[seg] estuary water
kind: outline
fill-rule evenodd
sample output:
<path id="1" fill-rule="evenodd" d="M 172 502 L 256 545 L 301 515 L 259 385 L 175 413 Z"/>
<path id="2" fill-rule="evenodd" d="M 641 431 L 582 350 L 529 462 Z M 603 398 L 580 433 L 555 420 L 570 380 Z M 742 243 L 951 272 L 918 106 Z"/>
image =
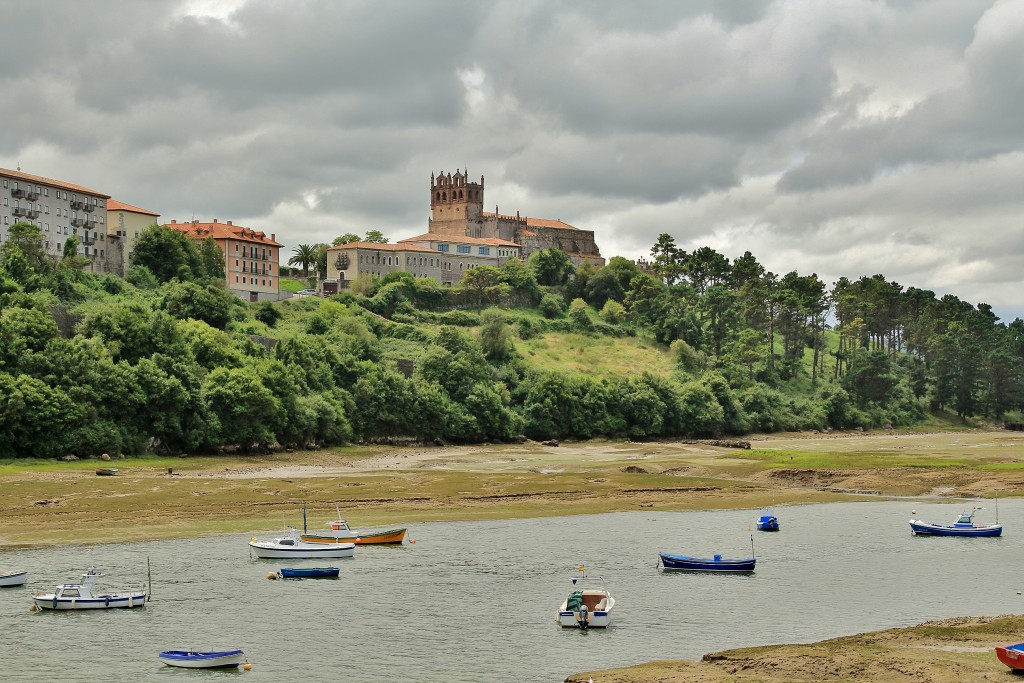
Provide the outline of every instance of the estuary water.
<path id="1" fill-rule="evenodd" d="M 357 547 L 354 559 L 290 561 L 287 566 L 341 566 L 339 580 L 267 580 L 283 561 L 251 559 L 246 541 L 278 535 L 273 532 L 154 542 L 0 551 L 0 568 L 30 571 L 26 587 L 0 589 L 0 679 L 7 681 L 209 681 L 233 675 L 250 681 L 443 682 L 557 682 L 572 673 L 671 658 L 699 659 L 705 652 L 763 644 L 805 642 L 958 615 L 992 615 L 1023 611 L 1024 501 L 1010 500 L 997 503 L 1005 536 L 993 539 L 912 537 L 907 523 L 914 508 L 919 518 L 948 524 L 966 505 L 908 500 L 776 507 L 782 529 L 779 533 L 749 532 L 759 511 L 638 512 L 538 519 L 416 524 L 409 531 L 416 543 L 398 547 Z M 152 573 L 152 600 L 143 609 L 72 612 L 30 612 L 30 595 L 76 579 L 90 566 L 105 572 L 98 589 L 138 589 L 145 581 L 148 558 Z M 608 630 L 560 629 L 554 617 L 580 564 L 603 578 L 617 601 Z M 704 556 L 747 557 L 753 543 L 758 562 L 755 575 L 739 576 L 664 572 L 656 568 L 658 551 Z M 164 667 L 156 657 L 161 649 L 244 649 L 253 669 L 217 673 Z M 979 522 L 995 521 L 996 511 L 989 500 Z"/>

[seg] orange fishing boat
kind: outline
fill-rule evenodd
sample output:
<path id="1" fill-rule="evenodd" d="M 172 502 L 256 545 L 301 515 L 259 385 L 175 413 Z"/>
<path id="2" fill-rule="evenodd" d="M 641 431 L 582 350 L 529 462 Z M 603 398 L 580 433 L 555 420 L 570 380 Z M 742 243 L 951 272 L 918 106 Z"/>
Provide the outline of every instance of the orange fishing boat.
<path id="1" fill-rule="evenodd" d="M 336 543 L 340 541 L 352 543 L 358 545 L 381 544 L 402 544 L 407 533 L 406 527 L 375 532 L 363 532 L 352 529 L 346 520 L 341 518 L 339 510 L 338 519 L 326 523 L 328 528 L 310 533 L 305 530 L 300 537 L 302 541 L 312 543 Z"/>

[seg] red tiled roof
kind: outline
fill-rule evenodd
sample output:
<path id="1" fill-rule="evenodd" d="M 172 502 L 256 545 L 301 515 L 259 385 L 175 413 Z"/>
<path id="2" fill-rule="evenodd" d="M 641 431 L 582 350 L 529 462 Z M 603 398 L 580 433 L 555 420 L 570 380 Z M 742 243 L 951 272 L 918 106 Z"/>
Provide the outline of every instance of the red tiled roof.
<path id="1" fill-rule="evenodd" d="M 480 238 L 465 236 L 448 236 L 435 233 L 428 233 L 401 240 L 399 242 L 412 242 L 423 241 L 478 244 L 493 246 L 504 246 L 521 247 L 518 243 L 508 241 L 498 238 Z"/>
<path id="2" fill-rule="evenodd" d="M 226 223 L 216 222 L 208 223 L 196 221 L 181 223 L 173 221 L 166 226 L 192 237 L 202 238 L 211 237 L 215 239 L 232 239 L 257 243 L 269 246 L 283 246 L 261 231 L 257 231 L 241 226 Z"/>
<path id="3" fill-rule="evenodd" d="M 527 225 L 532 227 L 553 228 L 575 230 L 579 230 L 574 226 L 570 225 L 559 220 L 530 218 L 527 218 Z"/>
<path id="4" fill-rule="evenodd" d="M 533 227 L 552 228 L 574 230 L 579 229 L 558 219 L 547 219 L 527 217 L 523 218 L 516 216 L 497 214 L 493 212 L 482 212 L 483 217 L 496 217 L 504 219 L 521 220 L 525 220 L 527 225 Z"/>
<path id="5" fill-rule="evenodd" d="M 109 196 L 86 187 L 74 184 L 13 170 L 0 168 L 0 174 L 21 180 L 40 183 L 75 191 L 88 193 L 102 198 L 109 199 Z"/>
<path id="6" fill-rule="evenodd" d="M 159 216 L 160 214 L 150 211 L 113 199 L 108 199 L 107 206 L 108 211 L 112 210 L 115 211 L 127 211 L 144 214 L 155 216 Z"/>
<path id="7" fill-rule="evenodd" d="M 411 251 L 435 253 L 435 250 L 430 249 L 416 245 L 396 243 L 397 244 L 385 243 L 376 243 L 360 241 L 329 247 L 327 251 L 347 249 L 364 249 L 395 252 L 396 251 Z"/>

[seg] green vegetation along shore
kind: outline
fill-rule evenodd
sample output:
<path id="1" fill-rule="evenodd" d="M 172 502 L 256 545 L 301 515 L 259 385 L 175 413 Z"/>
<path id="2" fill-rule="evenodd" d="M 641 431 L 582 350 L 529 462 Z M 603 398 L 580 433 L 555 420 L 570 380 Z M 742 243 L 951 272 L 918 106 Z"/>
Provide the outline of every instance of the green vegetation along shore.
<path id="1" fill-rule="evenodd" d="M 567 254 L 554 249 L 465 272 L 454 288 L 401 272 L 357 279 L 338 295 L 246 304 L 225 286 L 221 254 L 210 240 L 192 241 L 174 230 L 153 226 L 140 234 L 125 278 L 87 272 L 88 261 L 73 254 L 56 263 L 46 254 L 38 227 L 19 222 L 0 251 L 0 459 L 136 455 L 259 454 L 287 448 L 336 447 L 385 439 L 410 439 L 429 444 L 472 444 L 559 439 L 656 439 L 721 437 L 785 431 L 1024 423 L 1024 321 L 999 322 L 989 307 L 888 282 L 881 276 L 839 281 L 830 289 L 814 275 L 774 275 L 748 252 L 731 260 L 706 246 L 688 254 L 664 234 L 652 248 L 649 268 L 615 256 L 604 266 L 573 266 Z"/>

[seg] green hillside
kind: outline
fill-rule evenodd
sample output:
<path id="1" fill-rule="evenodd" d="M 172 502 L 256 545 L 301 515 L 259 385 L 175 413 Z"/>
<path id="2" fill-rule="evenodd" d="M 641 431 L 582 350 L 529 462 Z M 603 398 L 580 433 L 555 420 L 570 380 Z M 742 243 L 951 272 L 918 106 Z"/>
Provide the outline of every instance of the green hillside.
<path id="1" fill-rule="evenodd" d="M 140 236 L 139 256 L 125 278 L 84 272 L 89 263 L 75 255 L 56 263 L 43 253 L 37 228 L 18 223 L 0 250 L 0 431 L 0 458 L 82 456 L 105 453 L 257 451 L 284 446 L 329 445 L 387 437 L 453 442 L 606 437 L 640 439 L 813 429 L 894 427 L 985 419 L 1019 422 L 1024 393 L 1024 323 L 1002 324 L 984 307 L 887 282 L 882 276 L 840 281 L 830 290 L 815 276 L 768 274 L 749 253 L 732 261 L 707 248 L 688 254 L 675 248 L 667 235 L 654 247 L 650 271 L 617 257 L 601 268 L 573 265 L 557 250 L 540 251 L 530 261 L 470 269 L 455 288 L 397 272 L 382 279 L 362 278 L 340 295 L 248 304 L 226 289 L 211 247 L 155 226 Z"/>

